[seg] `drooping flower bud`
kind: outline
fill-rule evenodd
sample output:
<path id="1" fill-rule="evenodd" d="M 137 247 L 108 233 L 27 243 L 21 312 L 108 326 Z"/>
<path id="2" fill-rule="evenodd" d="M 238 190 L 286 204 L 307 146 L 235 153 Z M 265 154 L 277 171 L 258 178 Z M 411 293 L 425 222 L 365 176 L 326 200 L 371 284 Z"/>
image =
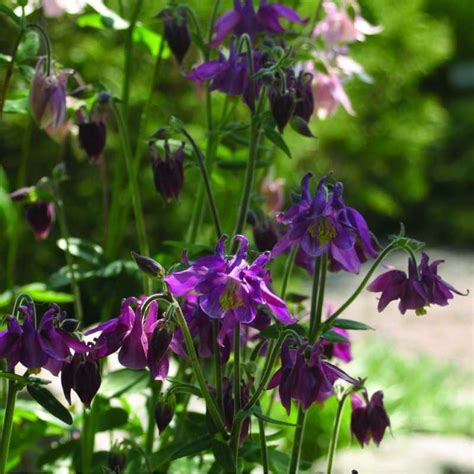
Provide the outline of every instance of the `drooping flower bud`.
<path id="1" fill-rule="evenodd" d="M 126 464 L 127 460 L 126 454 L 124 451 L 117 449 L 113 449 L 109 452 L 107 460 L 108 467 L 113 473 L 120 474 L 123 470 Z"/>
<path id="2" fill-rule="evenodd" d="M 168 142 L 165 140 L 164 151 L 165 155 L 163 160 L 154 142 L 151 142 L 149 146 L 150 148 L 155 187 L 165 201 L 177 200 L 182 190 L 184 182 L 184 172 L 183 168 L 184 154 L 184 143 L 172 155 Z"/>
<path id="3" fill-rule="evenodd" d="M 260 252 L 271 251 L 277 242 L 279 237 L 275 223 L 275 221 L 263 215 L 258 215 L 254 213 L 249 214 L 248 222 L 252 227 L 255 246 Z"/>
<path id="4" fill-rule="evenodd" d="M 60 325 L 61 329 L 62 329 L 67 332 L 72 333 L 76 331 L 80 323 L 77 319 L 67 318 L 62 321 Z"/>
<path id="5" fill-rule="evenodd" d="M 301 71 L 295 82 L 296 103 L 295 108 L 294 115 L 301 118 L 308 123 L 314 111 L 314 101 L 312 87 L 313 74 Z"/>
<path id="6" fill-rule="evenodd" d="M 156 378 L 160 373 L 162 362 L 167 363 L 167 352 L 172 340 L 173 334 L 172 330 L 170 330 L 168 322 L 160 320 L 155 327 L 148 346 L 148 365 L 153 377 Z M 164 359 L 166 355 L 166 361 Z"/>
<path id="7" fill-rule="evenodd" d="M 164 36 L 171 50 L 179 64 L 181 64 L 191 44 L 191 39 L 186 12 L 181 9 L 177 9 L 173 12 L 166 8 L 160 15 L 164 22 Z"/>
<path id="8" fill-rule="evenodd" d="M 55 218 L 55 214 L 54 205 L 48 201 L 39 200 L 33 203 L 25 205 L 25 216 L 28 223 L 31 227 L 37 239 L 40 240 L 44 239 L 48 237 L 51 225 Z"/>
<path id="9" fill-rule="evenodd" d="M 155 414 L 155 421 L 157 425 L 160 435 L 168 426 L 172 420 L 174 414 L 175 408 L 175 399 L 174 395 L 165 397 L 160 397 L 155 407 L 154 416 Z"/>
<path id="10" fill-rule="evenodd" d="M 42 57 L 38 61 L 31 86 L 29 98 L 32 114 L 41 129 L 45 129 L 50 126 L 56 128 L 63 124 L 65 120 L 67 111 L 66 100 L 66 88 L 68 77 L 71 73 L 70 71 L 62 71 L 57 75 L 50 73 L 45 73 L 43 69 L 46 58 Z"/>
<path id="11" fill-rule="evenodd" d="M 269 96 L 271 112 L 281 134 L 292 116 L 295 109 L 295 96 L 293 90 L 289 91 L 281 92 L 279 88 L 278 87 L 271 89 Z"/>
<path id="12" fill-rule="evenodd" d="M 164 269 L 160 263 L 149 257 L 143 256 L 132 251 L 132 255 L 139 269 L 143 272 L 148 276 L 152 278 L 162 278 L 166 273 Z"/>
<path id="13" fill-rule="evenodd" d="M 77 112 L 77 121 L 79 129 L 79 141 L 81 146 L 92 161 L 96 161 L 99 160 L 105 147 L 106 141 L 107 131 L 103 116 L 97 109 L 92 111 L 89 115 L 86 115 L 82 109 Z"/>

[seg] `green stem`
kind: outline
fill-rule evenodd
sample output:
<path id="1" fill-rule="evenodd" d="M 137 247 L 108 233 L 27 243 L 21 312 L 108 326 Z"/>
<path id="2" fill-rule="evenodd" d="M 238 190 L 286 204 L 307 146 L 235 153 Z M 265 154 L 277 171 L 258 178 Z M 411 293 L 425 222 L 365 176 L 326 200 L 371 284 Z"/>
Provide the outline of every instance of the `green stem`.
<path id="1" fill-rule="evenodd" d="M 223 233 L 218 214 L 217 206 L 214 198 L 211 186 L 210 180 L 205 161 L 205 159 L 201 151 L 187 130 L 183 127 L 182 132 L 190 143 L 195 153 L 200 169 L 203 180 L 204 186 L 208 200 L 212 215 L 217 238 L 219 239 Z"/>
<path id="2" fill-rule="evenodd" d="M 268 455 L 265 432 L 265 428 L 263 420 L 259 419 L 258 418 L 259 435 L 260 439 L 261 461 L 263 470 L 263 474 L 269 474 Z"/>
<path id="3" fill-rule="evenodd" d="M 59 184 L 57 178 L 52 178 L 56 207 L 58 211 L 57 215 L 61 236 L 64 240 L 66 245 L 65 252 L 66 262 L 69 270 L 72 290 L 74 297 L 75 318 L 83 322 L 83 312 L 80 289 L 76 276 L 73 257 L 70 251 L 69 241 L 70 237 L 66 216 L 64 204 Z"/>
<path id="4" fill-rule="evenodd" d="M 241 420 L 236 421 L 237 419 L 237 415 L 241 407 L 240 386 L 241 377 L 240 356 L 240 323 L 237 323 L 234 329 L 234 337 L 233 341 L 234 345 L 233 349 L 234 353 L 233 378 L 233 388 L 234 410 L 234 423 L 232 435 L 231 445 L 234 451 L 234 460 L 236 468 L 236 473 L 240 469 L 238 468 L 239 464 L 238 460 L 239 456 L 240 439 L 240 435 L 242 424 Z"/>
<path id="5" fill-rule="evenodd" d="M 293 246 L 290 252 L 287 257 L 284 270 L 282 281 L 281 293 L 280 295 L 283 300 L 286 297 L 287 287 L 292 271 L 294 264 L 295 257 L 298 250 L 298 246 Z"/>
<path id="6" fill-rule="evenodd" d="M 208 40 L 209 44 L 212 40 L 212 39 L 214 31 L 214 26 L 219 8 L 220 4 L 220 0 L 215 0 L 211 14 L 211 20 L 209 25 Z"/>
<path id="7" fill-rule="evenodd" d="M 304 429 L 306 418 L 306 413 L 300 405 L 297 420 L 297 426 L 295 429 L 295 433 L 289 467 L 288 474 L 297 474 L 299 467 L 301 452 Z"/>
<path id="8" fill-rule="evenodd" d="M 332 433 L 330 441 L 329 449 L 327 461 L 327 465 L 326 474 L 331 474 L 332 470 L 335 453 L 336 452 L 339 433 L 345 399 L 349 393 L 344 393 L 338 403 L 338 406 L 334 422 Z"/>
<path id="9" fill-rule="evenodd" d="M 96 398 L 92 403 L 89 413 L 84 406 L 83 411 L 83 427 L 81 435 L 81 464 L 82 472 L 87 473 L 92 471 L 92 459 L 94 450 L 97 416 L 98 399 Z"/>
<path id="10" fill-rule="evenodd" d="M 133 9 L 128 29 L 127 30 L 125 45 L 124 68 L 124 80 L 122 86 L 122 103 L 124 116 L 127 120 L 128 115 L 130 88 L 130 82 L 132 71 L 132 57 L 133 35 L 139 14 L 144 0 L 135 0 Z"/>
<path id="11" fill-rule="evenodd" d="M 218 405 L 222 413 L 224 413 L 223 401 L 222 392 L 222 385 L 223 381 L 218 339 L 219 329 L 219 322 L 216 318 L 212 322 L 213 349 L 214 376 L 216 387 L 216 396 Z"/>
<path id="12" fill-rule="evenodd" d="M 150 396 L 148 399 L 148 418 L 147 423 L 148 423 L 145 441 L 145 453 L 149 456 L 153 451 L 154 442 L 155 436 L 155 432 L 156 424 L 154 416 L 154 411 L 158 389 L 158 386 L 155 386 L 153 379 L 150 382 Z M 161 391 L 161 383 L 159 386 Z"/>
<path id="13" fill-rule="evenodd" d="M 15 381 L 8 381 L 8 391 L 5 409 L 2 432 L 2 438 L 0 444 L 0 473 L 5 473 L 8 459 L 8 455 L 13 425 L 13 420 L 16 398 L 18 390 Z"/>
<path id="14" fill-rule="evenodd" d="M 331 317 L 326 320 L 323 326 L 324 330 L 331 328 L 334 322 L 352 303 L 363 290 L 364 290 L 373 274 L 381 262 L 394 250 L 401 247 L 398 247 L 396 240 L 390 244 L 382 251 L 374 262 L 364 278 L 353 294 L 331 315 Z"/>
<path id="15" fill-rule="evenodd" d="M 176 311 L 176 315 L 178 323 L 183 333 L 188 354 L 199 386 L 206 402 L 207 409 L 218 431 L 226 438 L 228 438 L 228 434 L 217 406 L 210 392 L 201 369 L 190 331 L 180 306 L 173 296 L 172 298 L 174 307 Z"/>
<path id="16" fill-rule="evenodd" d="M 201 219 L 202 209 L 204 200 L 205 192 L 204 184 L 200 180 L 198 187 L 194 203 L 191 217 L 190 222 L 187 233 L 186 241 L 189 243 L 195 243 L 197 237 L 199 226 L 199 222 Z"/>
<path id="17" fill-rule="evenodd" d="M 314 304 L 314 300 L 312 299 L 310 328 L 309 339 L 310 344 L 314 344 L 318 339 L 321 332 L 322 315 L 325 291 L 328 258 L 326 253 L 318 259 L 319 261 L 316 266 L 319 267 L 319 272 L 315 271 L 315 275 L 313 283 L 313 291 L 317 291 L 316 305 Z M 319 283 L 317 284 L 317 288 L 314 288 L 314 284 L 316 284 L 316 273 L 319 273 Z"/>

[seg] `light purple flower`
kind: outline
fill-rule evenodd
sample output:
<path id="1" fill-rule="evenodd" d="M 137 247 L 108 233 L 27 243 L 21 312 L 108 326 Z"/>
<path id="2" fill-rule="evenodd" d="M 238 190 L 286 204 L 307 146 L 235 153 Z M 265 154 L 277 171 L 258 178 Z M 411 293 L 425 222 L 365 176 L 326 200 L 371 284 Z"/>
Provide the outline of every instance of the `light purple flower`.
<path id="1" fill-rule="evenodd" d="M 244 0 L 243 4 L 238 0 L 234 0 L 234 8 L 226 12 L 218 18 L 214 26 L 214 37 L 210 45 L 215 47 L 221 44 L 225 38 L 233 33 L 238 36 L 247 33 L 252 39 L 259 33 L 265 32 L 271 34 L 283 33 L 285 30 L 279 21 L 281 17 L 293 23 L 303 24 L 307 23 L 294 10 L 287 6 L 282 4 L 270 4 L 265 0 L 261 0 L 259 8 L 256 13 L 254 7 L 253 0 Z"/>
<path id="2" fill-rule="evenodd" d="M 344 89 L 340 78 L 334 74 L 326 74 L 318 72 L 314 75 L 312 83 L 314 102 L 314 108 L 317 115 L 321 120 L 323 120 L 334 115 L 341 104 L 348 114 L 355 115 L 349 98 Z"/>
<path id="3" fill-rule="evenodd" d="M 194 295 L 198 297 L 199 307 L 211 318 L 222 320 L 222 333 L 226 332 L 238 322 L 249 324 L 255 319 L 259 305 L 267 306 L 273 313 L 278 321 L 283 324 L 293 324 L 294 320 L 282 299 L 275 295 L 270 288 L 271 277 L 265 266 L 268 262 L 270 257 L 269 253 L 262 253 L 251 265 L 247 261 L 248 240 L 243 236 L 239 235 L 235 237 L 240 243 L 240 247 L 236 254 L 230 257 L 226 257 L 224 251 L 226 236 L 221 237 L 218 242 L 215 255 L 202 257 L 194 262 L 184 271 L 172 273 L 165 278 L 170 293 L 177 297 Z"/>

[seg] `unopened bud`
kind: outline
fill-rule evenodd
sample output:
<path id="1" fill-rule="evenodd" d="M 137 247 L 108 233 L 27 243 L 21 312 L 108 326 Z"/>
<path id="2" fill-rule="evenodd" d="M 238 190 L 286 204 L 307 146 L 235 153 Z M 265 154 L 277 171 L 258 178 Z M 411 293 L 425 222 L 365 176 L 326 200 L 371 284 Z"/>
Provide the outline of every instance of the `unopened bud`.
<path id="1" fill-rule="evenodd" d="M 67 332 L 72 333 L 76 331 L 80 323 L 77 319 L 67 318 L 62 321 L 60 327 Z"/>
<path id="2" fill-rule="evenodd" d="M 140 255 L 132 251 L 132 255 L 139 269 L 145 273 L 148 276 L 152 278 L 161 278 L 165 275 L 165 271 L 163 267 L 156 261 L 152 258 Z"/>
<path id="3" fill-rule="evenodd" d="M 156 422 L 160 436 L 165 429 L 166 429 L 172 420 L 174 414 L 175 408 L 175 399 L 174 395 L 170 395 L 165 398 L 161 397 L 156 404 L 154 413 Z"/>

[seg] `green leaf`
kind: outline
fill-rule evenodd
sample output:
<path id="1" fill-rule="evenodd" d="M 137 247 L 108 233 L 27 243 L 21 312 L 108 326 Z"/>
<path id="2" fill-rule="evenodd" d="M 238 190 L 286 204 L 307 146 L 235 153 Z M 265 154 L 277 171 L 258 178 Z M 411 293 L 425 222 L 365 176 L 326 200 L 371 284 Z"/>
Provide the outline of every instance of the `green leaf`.
<path id="1" fill-rule="evenodd" d="M 291 159 L 292 157 L 291 152 L 288 146 L 281 135 L 275 130 L 274 129 L 269 127 L 270 126 L 265 126 L 264 129 L 265 136 L 278 148 L 282 151 Z"/>
<path id="2" fill-rule="evenodd" d="M 107 431 L 115 429 L 124 425 L 127 423 L 129 415 L 127 411 L 122 408 L 116 407 L 111 407 L 105 410 L 101 410 L 101 414 L 99 418 L 97 430 L 98 432 L 103 431 Z"/>
<path id="3" fill-rule="evenodd" d="M 217 164 L 221 169 L 232 170 L 245 170 L 247 166 L 247 160 L 217 160 Z M 256 163 L 256 168 L 265 168 L 271 166 L 271 161 L 267 160 L 259 159 Z"/>
<path id="4" fill-rule="evenodd" d="M 0 64 L 9 64 L 11 61 L 11 57 L 10 55 L 6 55 L 2 53 L 0 53 Z"/>
<path id="5" fill-rule="evenodd" d="M 100 392 L 101 395 L 106 398 L 118 398 L 126 393 L 135 392 L 142 390 L 148 385 L 148 372 L 144 370 L 133 370 L 124 368 L 117 370 L 106 375 L 103 380 Z"/>
<path id="6" fill-rule="evenodd" d="M 35 301 L 45 303 L 58 303 L 56 304 L 70 303 L 74 301 L 74 295 L 67 293 L 54 291 L 47 288 L 47 286 L 43 283 L 31 283 L 29 284 L 18 288 L 17 293 L 26 293 L 30 295 Z"/>
<path id="7" fill-rule="evenodd" d="M 22 26 L 22 22 L 21 18 L 16 15 L 13 10 L 6 6 L 7 5 L 0 4 L 0 13 L 4 14 L 14 21 L 17 25 Z"/>
<path id="8" fill-rule="evenodd" d="M 310 297 L 307 295 L 305 295 L 291 292 L 286 295 L 285 300 L 292 303 L 300 303 L 308 299 Z"/>
<path id="9" fill-rule="evenodd" d="M 294 115 L 290 121 L 290 124 L 291 128 L 297 132 L 299 134 L 306 137 L 312 138 L 316 138 L 313 134 L 309 127 L 308 123 L 302 118 Z"/>
<path id="10" fill-rule="evenodd" d="M 23 115 L 29 114 L 29 101 L 27 97 L 17 99 L 7 99 L 5 102 L 3 111 L 4 113 L 21 114 L 25 114 Z"/>
<path id="11" fill-rule="evenodd" d="M 101 246 L 92 242 L 87 241 L 79 238 L 70 237 L 68 240 L 69 246 L 69 252 L 73 255 L 93 265 L 99 265 L 103 263 L 103 250 Z M 66 239 L 59 239 L 56 243 L 61 250 L 66 251 Z"/>
<path id="12" fill-rule="evenodd" d="M 20 383 L 24 385 L 28 385 L 31 381 L 26 377 L 11 373 L 2 371 L 0 371 L 0 377 L 3 378 Z"/>
<path id="13" fill-rule="evenodd" d="M 148 49 L 151 54 L 156 57 L 158 54 L 161 46 L 161 42 L 165 40 L 162 37 L 162 36 L 143 26 L 144 25 L 137 24 L 134 30 L 132 39 L 136 43 Z M 170 52 L 169 48 L 165 45 L 162 52 L 162 58 L 166 59 L 170 56 Z"/>
<path id="14" fill-rule="evenodd" d="M 46 464 L 51 464 L 60 459 L 71 457 L 71 455 L 75 450 L 79 448 L 79 440 L 71 440 L 60 444 L 54 447 L 42 452 L 37 461 L 38 465 L 42 466 Z"/>
<path id="15" fill-rule="evenodd" d="M 292 423 L 287 422 L 280 420 L 275 419 L 267 416 L 262 413 L 260 408 L 256 406 L 254 406 L 250 411 L 253 415 L 265 422 L 276 425 L 282 426 L 295 427 L 299 426 L 299 425 Z"/>
<path id="16" fill-rule="evenodd" d="M 194 456 L 204 451 L 211 449 L 213 437 L 215 436 L 207 434 L 190 441 L 180 441 L 171 443 L 158 451 L 150 457 L 152 465 L 159 466 L 166 464 L 173 460 L 189 456 L 189 457 Z"/>
<path id="17" fill-rule="evenodd" d="M 344 329 L 351 330 L 372 330 L 374 329 L 370 326 L 364 323 L 357 321 L 346 319 L 336 319 L 336 320 L 333 324 L 333 326 Z"/>
<path id="18" fill-rule="evenodd" d="M 19 63 L 26 61 L 37 56 L 40 44 L 40 40 L 37 32 L 33 31 L 27 31 L 23 38 L 23 39 L 18 48 L 16 58 L 16 62 Z"/>
<path id="19" fill-rule="evenodd" d="M 57 418 L 67 424 L 72 425 L 73 421 L 72 417 L 70 413 L 67 408 L 62 405 L 54 396 L 51 392 L 44 388 L 37 385 L 27 385 L 27 390 L 33 399 L 50 413 Z"/>
<path id="20" fill-rule="evenodd" d="M 320 336 L 324 339 L 330 342 L 336 343 L 343 342 L 350 342 L 347 338 L 331 330 L 325 332 Z"/>
<path id="21" fill-rule="evenodd" d="M 224 472 L 235 472 L 235 464 L 233 460 L 234 456 L 229 444 L 225 442 L 222 438 L 216 435 L 214 439 L 212 440 L 211 445 L 215 460 L 224 470 Z"/>
<path id="22" fill-rule="evenodd" d="M 128 28 L 129 24 L 128 22 L 110 10 L 111 14 L 107 14 L 91 13 L 82 15 L 77 18 L 77 23 L 79 27 L 83 28 L 88 27 L 98 29 L 105 29 L 124 30 Z"/>

